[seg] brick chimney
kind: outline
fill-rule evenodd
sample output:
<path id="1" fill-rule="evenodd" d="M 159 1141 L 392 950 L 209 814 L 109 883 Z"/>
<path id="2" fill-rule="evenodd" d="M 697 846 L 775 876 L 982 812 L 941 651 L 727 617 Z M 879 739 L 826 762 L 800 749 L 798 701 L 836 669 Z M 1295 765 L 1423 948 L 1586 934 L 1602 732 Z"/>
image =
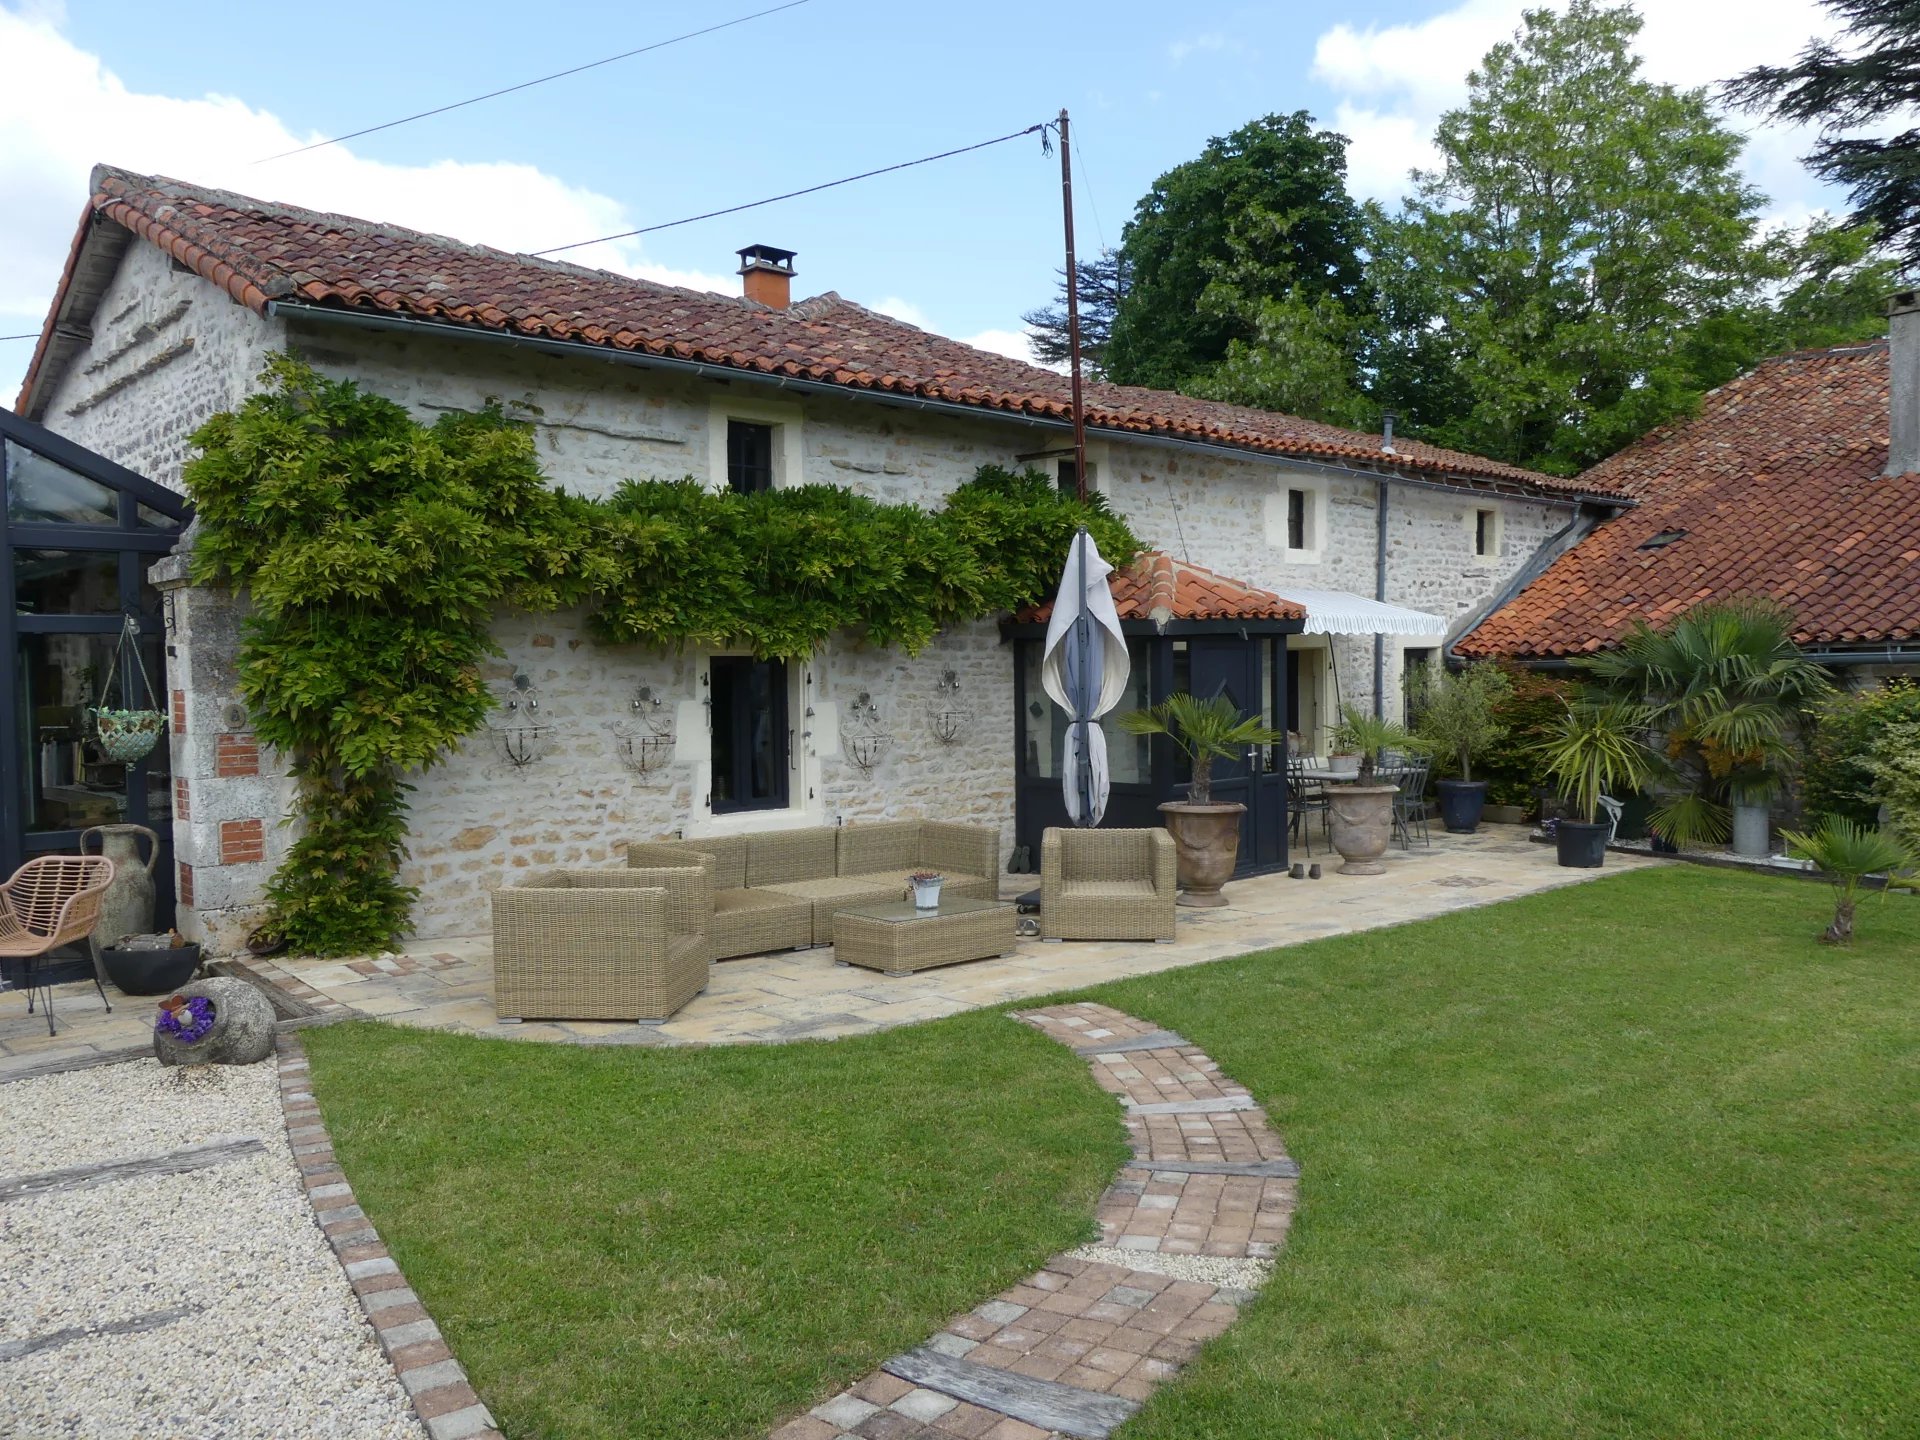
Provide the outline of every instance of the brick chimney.
<path id="1" fill-rule="evenodd" d="M 1901 475 L 1920 472 L 1920 291 L 1908 290 L 1894 293 L 1886 303 L 1889 320 L 1890 376 L 1889 454 L 1884 474 Z"/>
<path id="2" fill-rule="evenodd" d="M 791 302 L 791 282 L 795 272 L 793 262 L 796 252 L 755 244 L 737 251 L 741 261 L 739 273 L 743 278 L 743 291 L 745 298 L 775 309 L 787 309 Z"/>

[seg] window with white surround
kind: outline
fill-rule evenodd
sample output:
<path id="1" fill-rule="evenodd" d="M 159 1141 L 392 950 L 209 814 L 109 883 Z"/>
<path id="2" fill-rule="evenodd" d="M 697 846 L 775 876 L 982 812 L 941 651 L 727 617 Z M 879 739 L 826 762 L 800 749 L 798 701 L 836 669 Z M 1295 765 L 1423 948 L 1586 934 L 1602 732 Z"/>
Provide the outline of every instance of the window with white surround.
<path id="1" fill-rule="evenodd" d="M 725 394 L 711 400 L 708 480 L 713 489 L 731 489 L 745 494 L 760 490 L 791 488 L 804 483 L 802 410 L 798 404 Z"/>
<path id="2" fill-rule="evenodd" d="M 1471 537 L 1473 555 L 1478 562 L 1490 565 L 1496 563 L 1501 552 L 1502 532 L 1502 514 L 1497 508 L 1478 508 L 1468 512 L 1467 518 Z"/>
<path id="3" fill-rule="evenodd" d="M 1328 494 L 1325 482 L 1315 478 L 1283 476 L 1275 491 L 1267 497 L 1265 506 L 1267 542 L 1291 563 L 1314 564 L 1322 560 L 1326 545 Z"/>
<path id="4" fill-rule="evenodd" d="M 710 809 L 714 815 L 747 810 L 785 809 L 788 805 L 791 735 L 788 719 L 788 677 L 784 663 L 745 656 L 714 656 L 709 663 L 711 783 Z"/>

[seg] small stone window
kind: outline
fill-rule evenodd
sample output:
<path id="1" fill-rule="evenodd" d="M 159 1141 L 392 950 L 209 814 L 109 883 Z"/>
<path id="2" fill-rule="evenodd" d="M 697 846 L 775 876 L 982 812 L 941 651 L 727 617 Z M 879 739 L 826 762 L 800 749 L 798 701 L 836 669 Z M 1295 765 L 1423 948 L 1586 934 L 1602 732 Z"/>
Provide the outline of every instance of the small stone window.
<path id="1" fill-rule="evenodd" d="M 738 420 L 729 420 L 727 428 L 727 462 L 729 487 L 737 493 L 753 493 L 773 489 L 774 483 L 775 425 Z"/>
<path id="2" fill-rule="evenodd" d="M 1058 460 L 1056 464 L 1056 484 L 1059 491 L 1065 494 L 1076 495 L 1078 490 L 1076 464 L 1071 458 Z M 1090 493 L 1094 491 L 1097 481 L 1097 466 L 1089 460 L 1087 467 L 1087 488 Z"/>
<path id="3" fill-rule="evenodd" d="M 1291 550 L 1304 550 L 1308 548 L 1308 531 L 1307 527 L 1308 501 L 1307 491 L 1295 488 L 1289 488 L 1286 495 L 1287 503 L 1287 548 Z"/>
<path id="4" fill-rule="evenodd" d="M 1485 558 L 1494 555 L 1497 551 L 1497 528 L 1498 516 L 1496 511 L 1488 509 L 1480 509 L 1475 512 L 1475 554 Z"/>

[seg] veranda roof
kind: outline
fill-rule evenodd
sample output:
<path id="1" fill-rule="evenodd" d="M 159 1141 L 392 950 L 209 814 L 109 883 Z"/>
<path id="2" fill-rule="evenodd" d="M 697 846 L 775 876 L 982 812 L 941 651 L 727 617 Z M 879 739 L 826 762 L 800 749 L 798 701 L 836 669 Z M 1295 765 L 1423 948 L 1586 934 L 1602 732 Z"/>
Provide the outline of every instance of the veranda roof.
<path id="1" fill-rule="evenodd" d="M 1371 599 L 1346 591 L 1307 589 L 1282 589 L 1275 591 L 1282 599 L 1296 603 L 1306 611 L 1305 634 L 1366 634 L 1444 637 L 1449 624 L 1443 617 Z"/>

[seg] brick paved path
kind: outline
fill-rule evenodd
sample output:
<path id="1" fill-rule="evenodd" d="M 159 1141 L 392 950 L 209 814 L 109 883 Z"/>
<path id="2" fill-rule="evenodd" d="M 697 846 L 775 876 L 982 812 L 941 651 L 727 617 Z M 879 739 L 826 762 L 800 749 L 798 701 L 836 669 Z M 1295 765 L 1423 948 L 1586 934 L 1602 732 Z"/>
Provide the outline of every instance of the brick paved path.
<path id="1" fill-rule="evenodd" d="M 1096 1081 L 1124 1106 L 1135 1155 L 1100 1200 L 1101 1243 L 1054 1257 L 1041 1271 L 957 1318 L 921 1347 L 890 1360 L 856 1386 L 775 1431 L 772 1440 L 1102 1440 L 1212 1337 L 1227 1329 L 1262 1281 L 1287 1231 L 1296 1202 L 1298 1171 L 1261 1109 L 1202 1052 L 1179 1037 L 1104 1006 L 1081 1004 L 1025 1012 L 1019 1016 L 1088 1059 Z"/>

